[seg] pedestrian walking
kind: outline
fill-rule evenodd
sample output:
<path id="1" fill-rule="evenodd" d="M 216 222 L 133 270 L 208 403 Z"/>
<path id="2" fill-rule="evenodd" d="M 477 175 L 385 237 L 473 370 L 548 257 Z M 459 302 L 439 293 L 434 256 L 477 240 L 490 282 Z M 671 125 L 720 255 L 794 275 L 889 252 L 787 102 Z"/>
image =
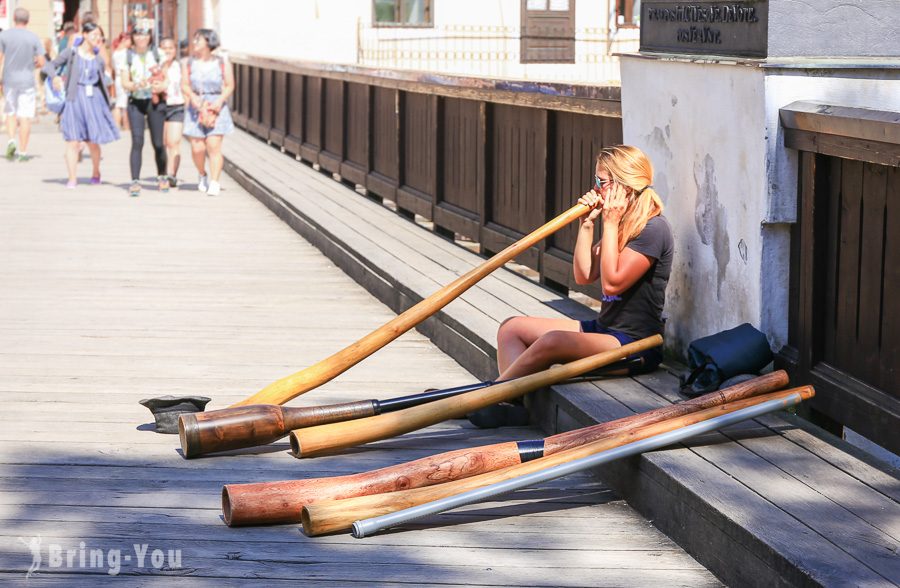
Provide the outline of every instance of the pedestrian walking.
<path id="1" fill-rule="evenodd" d="M 6 115 L 6 125 L 9 138 L 5 154 L 8 160 L 18 159 L 23 162 L 28 159 L 27 151 L 32 121 L 35 117 L 37 97 L 35 78 L 35 69 L 44 65 L 44 51 L 39 37 L 27 29 L 30 18 L 29 12 L 23 8 L 17 8 L 13 13 L 14 27 L 0 34 L 0 89 L 5 97 L 4 111 Z"/>
<path id="2" fill-rule="evenodd" d="M 180 164 L 184 117 L 184 98 L 182 90 L 181 65 L 177 58 L 177 47 L 173 38 L 168 37 L 160 40 L 160 46 L 163 56 L 163 70 L 166 75 L 167 84 L 166 99 L 166 115 L 164 129 L 164 134 L 167 158 L 167 174 L 170 187 L 174 189 L 177 185 L 177 175 Z"/>
<path id="3" fill-rule="evenodd" d="M 182 89 L 187 105 L 183 134 L 190 139 L 193 161 L 199 173 L 198 189 L 213 197 L 220 192 L 219 180 L 223 167 L 222 143 L 224 135 L 233 132 L 234 128 L 227 101 L 234 91 L 234 78 L 231 64 L 222 56 L 212 54 L 221 45 L 217 33 L 210 29 L 199 29 L 192 38 L 193 56 L 187 60 L 182 70 Z M 207 158 L 209 162 L 209 175 L 205 168 Z"/>
<path id="4" fill-rule="evenodd" d="M 87 22 L 82 29 L 81 42 L 63 51 L 51 62 L 45 65 L 43 72 L 53 77 L 53 87 L 60 92 L 65 87 L 66 102 L 61 117 L 61 128 L 66 145 L 65 158 L 68 174 L 67 188 L 75 188 L 77 184 L 76 175 L 80 142 L 87 142 L 93 165 L 90 184 L 100 184 L 100 169 L 101 145 L 119 139 L 119 133 L 111 114 L 107 90 L 108 82 L 104 78 L 105 64 L 99 55 L 102 36 L 96 24 Z"/>
<path id="5" fill-rule="evenodd" d="M 138 197 L 141 191 L 140 176 L 145 130 L 145 126 L 149 127 L 152 145 L 154 150 L 159 191 L 167 192 L 169 188 L 166 165 L 166 153 L 163 133 L 166 113 L 166 102 L 164 98 L 166 83 L 159 52 L 151 44 L 150 29 L 138 28 L 132 33 L 132 47 L 126 55 L 126 66 L 122 80 L 122 86 L 129 94 L 127 112 L 132 142 L 130 159 L 131 181 L 129 192 L 132 197 Z"/>
<path id="6" fill-rule="evenodd" d="M 132 46 L 131 37 L 130 33 L 122 32 L 113 42 L 112 47 L 113 51 L 111 56 L 114 82 L 114 89 L 113 118 L 121 130 L 129 130 L 128 119 L 126 114 L 128 98 L 128 94 L 122 86 L 122 79 L 125 74 L 125 70 L 127 66 L 127 52 Z"/>

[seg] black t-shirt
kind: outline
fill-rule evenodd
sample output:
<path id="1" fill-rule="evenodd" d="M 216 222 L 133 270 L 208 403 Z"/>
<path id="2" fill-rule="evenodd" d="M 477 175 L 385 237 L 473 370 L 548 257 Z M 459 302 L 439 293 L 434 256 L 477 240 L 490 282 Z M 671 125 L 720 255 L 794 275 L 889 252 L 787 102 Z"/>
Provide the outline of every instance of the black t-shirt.
<path id="1" fill-rule="evenodd" d="M 600 326 L 619 331 L 637 339 L 663 333 L 664 327 L 662 316 L 666 288 L 671 269 L 674 250 L 674 241 L 670 225 L 662 215 L 650 219 L 639 235 L 627 243 L 626 247 L 650 257 L 652 261 L 650 268 L 625 292 L 618 296 L 605 297 L 597 321 Z"/>

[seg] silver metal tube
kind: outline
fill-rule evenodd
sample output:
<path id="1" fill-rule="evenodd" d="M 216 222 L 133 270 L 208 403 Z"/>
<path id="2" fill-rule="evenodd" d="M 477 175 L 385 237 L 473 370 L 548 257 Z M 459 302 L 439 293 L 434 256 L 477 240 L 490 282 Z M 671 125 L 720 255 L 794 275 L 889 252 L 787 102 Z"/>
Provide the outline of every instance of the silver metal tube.
<path id="1" fill-rule="evenodd" d="M 352 535 L 357 538 L 363 538 L 383 529 L 400 525 L 419 518 L 469 504 L 585 470 L 608 462 L 670 445 L 686 439 L 797 404 L 803 400 L 799 393 L 784 398 L 776 399 L 664 433 L 552 467 L 518 477 L 471 490 L 452 496 L 384 515 L 354 522 L 352 526 Z"/>

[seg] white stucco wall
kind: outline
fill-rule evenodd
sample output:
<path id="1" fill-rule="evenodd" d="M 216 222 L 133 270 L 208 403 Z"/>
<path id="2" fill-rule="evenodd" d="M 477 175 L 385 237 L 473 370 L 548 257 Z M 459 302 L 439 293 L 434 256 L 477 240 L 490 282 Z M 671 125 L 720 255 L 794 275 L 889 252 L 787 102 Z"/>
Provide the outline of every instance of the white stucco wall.
<path id="1" fill-rule="evenodd" d="M 769 0 L 768 33 L 768 57 L 875 56 L 900 56 L 900 2 L 895 0 L 801 0 Z"/>
<path id="2" fill-rule="evenodd" d="M 765 285 L 761 283 L 762 224 L 767 211 L 765 82 L 760 69 L 743 66 L 688 63 L 623 57 L 622 66 L 623 141 L 637 146 L 648 154 L 655 167 L 654 186 L 664 201 L 666 214 L 675 234 L 676 254 L 667 293 L 667 346 L 680 353 L 692 339 L 747 322 L 759 326 Z"/>
<path id="3" fill-rule="evenodd" d="M 759 64 L 721 64 L 649 59 L 633 56 L 622 59 L 623 140 L 645 150 L 655 164 L 655 186 L 663 198 L 676 237 L 676 258 L 667 294 L 667 344 L 680 353 L 692 339 L 748 321 L 766 332 L 775 350 L 787 341 L 791 224 L 796 220 L 797 186 L 797 152 L 785 148 L 778 110 L 798 100 L 900 112 L 900 69 L 811 67 L 807 69 L 764 67 Z"/>
<path id="4" fill-rule="evenodd" d="M 333 63 L 355 63 L 357 55 L 357 34 L 359 19 L 370 19 L 371 3 L 364 0 L 266 0 L 259 2 L 250 2 L 246 0 L 220 0 L 219 17 L 223 46 L 232 51 L 274 57 L 281 57 Z"/>
<path id="5" fill-rule="evenodd" d="M 218 0 L 217 14 L 224 47 L 230 51 L 327 63 L 358 64 L 375 67 L 437 71 L 451 74 L 542 81 L 561 81 L 602 84 L 618 83 L 619 75 L 617 53 L 637 51 L 640 30 L 633 28 L 618 29 L 614 26 L 615 8 L 613 0 L 575 2 L 576 59 L 574 64 L 521 64 L 520 57 L 521 0 L 433 0 L 433 27 L 372 27 L 372 0 L 265 0 L 261 3 L 242 0 Z"/>

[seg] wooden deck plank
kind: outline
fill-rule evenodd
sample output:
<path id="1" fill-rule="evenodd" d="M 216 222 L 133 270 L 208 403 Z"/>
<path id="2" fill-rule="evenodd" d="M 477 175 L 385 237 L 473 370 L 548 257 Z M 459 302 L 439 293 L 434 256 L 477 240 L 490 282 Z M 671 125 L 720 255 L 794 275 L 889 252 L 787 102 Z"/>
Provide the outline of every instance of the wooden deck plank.
<path id="1" fill-rule="evenodd" d="M 103 570 L 49 568 L 47 560 L 34 578 L 24 580 L 32 556 L 20 540 L 40 536 L 44 545 L 128 550 L 135 541 L 183 551 L 182 569 L 161 571 L 125 564 L 121 571 L 133 585 L 241 585 L 252 580 L 278 585 L 301 578 L 312 585 L 352 584 L 419 585 L 424 581 L 449 585 L 720 585 L 715 578 L 589 474 L 574 476 L 411 524 L 406 529 L 358 541 L 345 534 L 309 539 L 294 525 L 230 530 L 220 519 L 221 484 L 354 473 L 467 446 L 544 436 L 531 427 L 479 431 L 464 421 L 451 421 L 399 438 L 323 458 L 299 460 L 287 456 L 285 442 L 232 455 L 186 461 L 177 454 L 177 437 L 153 434 L 149 414 L 136 400 L 166 394 L 208 394 L 219 408 L 325 357 L 395 316 L 226 177 L 222 196 L 212 199 L 188 190 L 163 195 L 149 189 L 138 199 L 127 199 L 122 188 L 107 185 L 68 192 L 41 179 L 63 173 L 60 165 L 40 158 L 0 176 L 0 250 L 12 254 L 0 256 L 0 421 L 0 581 L 5 584 L 91 586 L 113 579 Z M 435 384 L 452 387 L 476 379 L 414 330 L 331 382 L 291 404 L 309 405 L 405 395 Z M 473 263 L 439 245 L 427 245 L 411 233 L 407 253 L 446 257 L 444 272 L 436 278 L 395 260 L 394 271 L 419 272 L 423 289 Z M 496 313 L 517 311 L 503 297 L 520 291 L 507 279 L 470 299 Z M 128 174 L 124 153 L 111 148 L 103 152 L 105 177 Z M 34 151 L 55 147 L 59 137 L 37 128 Z M 484 318 L 483 332 L 495 329 L 497 318 Z"/>

